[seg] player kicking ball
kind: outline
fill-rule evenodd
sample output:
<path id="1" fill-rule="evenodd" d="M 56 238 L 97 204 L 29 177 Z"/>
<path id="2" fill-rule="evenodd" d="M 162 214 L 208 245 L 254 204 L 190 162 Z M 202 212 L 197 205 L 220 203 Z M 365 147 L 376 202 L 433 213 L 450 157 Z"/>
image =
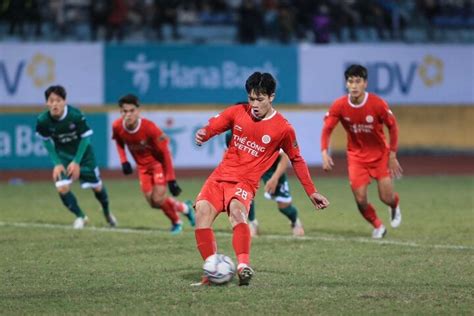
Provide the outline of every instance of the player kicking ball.
<path id="1" fill-rule="evenodd" d="M 226 212 L 233 230 L 232 243 L 238 263 L 237 270 L 240 285 L 249 285 L 254 272 L 250 265 L 251 236 L 247 220 L 250 204 L 254 197 L 263 173 L 268 170 L 278 157 L 281 148 L 288 155 L 296 174 L 306 193 L 316 209 L 325 209 L 329 204 L 328 200 L 316 190 L 309 173 L 308 167 L 300 153 L 294 129 L 284 117 L 273 108 L 272 103 L 275 97 L 276 82 L 272 75 L 268 73 L 255 72 L 247 80 L 245 86 L 248 96 L 248 103 L 231 106 L 219 114 L 209 120 L 208 124 L 195 133 L 195 143 L 200 146 L 211 138 L 232 129 L 233 136 L 221 162 L 206 181 L 196 199 L 196 224 L 195 235 L 197 247 L 203 260 L 217 253 L 217 244 L 212 226 L 217 216 L 222 212 Z M 210 282 L 204 277 L 201 282 L 193 285 L 206 285 Z"/>
<path id="2" fill-rule="evenodd" d="M 122 117 L 113 122 L 113 135 L 122 166 L 122 171 L 126 176 L 133 172 L 131 165 L 128 161 L 124 147 L 127 146 L 136 163 L 141 188 L 149 205 L 153 208 L 161 209 L 170 220 L 172 225 L 170 230 L 172 234 L 178 234 L 182 232 L 182 222 L 178 213 L 186 215 L 193 228 L 195 224 L 194 212 L 191 201 L 182 202 L 168 196 L 166 184 L 173 196 L 178 196 L 182 191 L 177 183 L 171 155 L 168 145 L 169 139 L 156 124 L 149 120 L 140 116 L 139 101 L 135 95 L 127 94 L 118 101 Z"/>
<path id="3" fill-rule="evenodd" d="M 374 227 L 371 238 L 378 239 L 383 238 L 387 232 L 386 228 L 378 217 L 374 207 L 368 201 L 367 190 L 372 178 L 377 180 L 379 197 L 382 202 L 389 206 L 391 226 L 395 228 L 399 226 L 402 218 L 399 203 L 399 195 L 395 193 L 392 179 L 401 177 L 402 169 L 396 157 L 398 136 L 398 126 L 395 118 L 385 101 L 375 94 L 366 92 L 368 74 L 366 68 L 360 65 L 351 65 L 344 73 L 347 87 L 349 94 L 338 99 L 332 104 L 325 118 L 321 139 L 323 166 L 324 171 L 330 171 L 334 164 L 332 159 L 328 152 L 328 145 L 332 131 L 339 121 L 347 132 L 347 148 L 348 170 L 350 185 L 358 208 L 363 217 Z M 383 129 L 384 124 L 389 130 L 390 143 L 387 143 Z"/>
<path id="4" fill-rule="evenodd" d="M 107 192 L 101 180 L 90 139 L 93 132 L 89 127 L 84 116 L 78 109 L 66 104 L 66 89 L 58 84 L 48 88 L 45 92 L 46 104 L 49 109 L 38 116 L 36 127 L 36 131 L 43 139 L 43 143 L 54 165 L 53 174 L 53 179 L 62 202 L 76 217 L 72 227 L 76 229 L 82 229 L 88 222 L 88 218 L 79 206 L 75 195 L 71 192 L 70 187 L 74 180 L 80 179 L 82 188 L 91 188 L 102 207 L 103 214 L 108 224 L 113 227 L 118 224 L 114 216 L 110 211 Z"/>

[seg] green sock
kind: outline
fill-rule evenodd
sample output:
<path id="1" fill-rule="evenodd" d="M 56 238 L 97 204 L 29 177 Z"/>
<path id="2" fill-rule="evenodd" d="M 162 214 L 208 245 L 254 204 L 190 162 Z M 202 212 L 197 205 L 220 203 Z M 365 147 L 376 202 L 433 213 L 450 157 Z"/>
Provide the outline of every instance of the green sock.
<path id="1" fill-rule="evenodd" d="M 255 220 L 255 204 L 254 206 L 255 202 L 253 201 L 252 200 L 250 207 L 249 213 L 248 216 L 248 220 L 251 221 Z"/>
<path id="2" fill-rule="evenodd" d="M 296 208 L 292 205 L 289 206 L 285 208 L 279 208 L 279 211 L 285 215 L 291 222 L 293 224 L 295 223 L 298 217 L 298 212 Z"/>
<path id="3" fill-rule="evenodd" d="M 63 203 L 72 213 L 76 215 L 76 217 L 80 217 L 84 218 L 86 216 L 85 215 L 78 205 L 77 200 L 73 193 L 70 191 L 65 194 L 59 194 L 61 199 Z"/>
<path id="4" fill-rule="evenodd" d="M 100 203 L 102 207 L 103 212 L 105 216 L 109 215 L 109 206 L 108 195 L 105 187 L 103 186 L 101 191 L 97 192 L 94 191 L 95 196 L 96 198 Z"/>

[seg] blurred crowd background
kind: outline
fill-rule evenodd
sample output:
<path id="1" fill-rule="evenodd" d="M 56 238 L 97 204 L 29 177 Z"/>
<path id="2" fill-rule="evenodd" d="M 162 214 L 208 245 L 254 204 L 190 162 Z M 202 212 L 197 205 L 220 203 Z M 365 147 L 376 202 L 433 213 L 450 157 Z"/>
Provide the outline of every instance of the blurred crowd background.
<path id="1" fill-rule="evenodd" d="M 169 43 L 241 43 L 245 44 L 276 43 L 287 44 L 297 42 L 321 43 L 370 42 L 469 43 L 474 43 L 474 0 L 246 0 L 196 0 L 192 1 L 168 0 L 0 0 L 0 42 L 43 41 L 106 41 L 134 43 L 146 42 Z"/>

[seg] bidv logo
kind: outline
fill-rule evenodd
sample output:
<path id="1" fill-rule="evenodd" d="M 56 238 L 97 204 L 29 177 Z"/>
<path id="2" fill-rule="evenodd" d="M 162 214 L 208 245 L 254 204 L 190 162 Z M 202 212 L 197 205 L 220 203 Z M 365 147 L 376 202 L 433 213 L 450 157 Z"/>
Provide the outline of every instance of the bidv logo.
<path id="1" fill-rule="evenodd" d="M 368 81 L 368 90 L 380 95 L 386 95 L 392 93 L 397 89 L 404 95 L 409 94 L 413 85 L 415 77 L 418 75 L 425 86 L 429 88 L 441 84 L 444 78 L 444 65 L 442 60 L 431 55 L 426 55 L 420 64 L 414 61 L 407 65 L 396 62 L 387 62 L 383 61 L 377 62 L 372 62 L 364 64 L 368 71 L 369 76 Z M 345 69 L 350 65 L 354 63 L 346 63 Z"/>
<path id="2" fill-rule="evenodd" d="M 157 85 L 161 89 L 207 89 L 211 90 L 220 89 L 241 89 L 247 78 L 251 74 L 256 71 L 267 72 L 272 73 L 276 78 L 279 71 L 270 61 L 264 61 L 262 65 L 248 66 L 241 65 L 237 61 L 231 60 L 216 61 L 214 65 L 183 64 L 180 60 L 150 60 L 145 53 L 142 52 L 137 54 L 134 60 L 129 60 L 124 62 L 123 67 L 126 71 L 131 72 L 131 78 L 132 84 L 138 91 L 142 95 L 147 93 L 153 85 Z"/>
<path id="3" fill-rule="evenodd" d="M 13 95 L 17 93 L 22 77 L 26 74 L 31 80 L 35 87 L 41 88 L 55 81 L 55 61 L 50 57 L 37 52 L 30 61 L 23 59 L 15 63 L 3 60 L 0 60 L 0 88 L 3 84 L 8 95 Z"/>

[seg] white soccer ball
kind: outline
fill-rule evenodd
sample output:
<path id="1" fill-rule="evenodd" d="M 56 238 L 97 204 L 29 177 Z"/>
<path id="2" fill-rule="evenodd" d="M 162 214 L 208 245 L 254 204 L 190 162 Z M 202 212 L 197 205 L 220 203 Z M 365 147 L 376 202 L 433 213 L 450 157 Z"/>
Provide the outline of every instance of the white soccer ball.
<path id="1" fill-rule="evenodd" d="M 204 263 L 203 268 L 205 276 L 209 279 L 210 283 L 221 285 L 231 281 L 235 273 L 235 265 L 232 260 L 232 259 L 225 255 L 221 254 L 214 254 L 206 259 Z"/>

